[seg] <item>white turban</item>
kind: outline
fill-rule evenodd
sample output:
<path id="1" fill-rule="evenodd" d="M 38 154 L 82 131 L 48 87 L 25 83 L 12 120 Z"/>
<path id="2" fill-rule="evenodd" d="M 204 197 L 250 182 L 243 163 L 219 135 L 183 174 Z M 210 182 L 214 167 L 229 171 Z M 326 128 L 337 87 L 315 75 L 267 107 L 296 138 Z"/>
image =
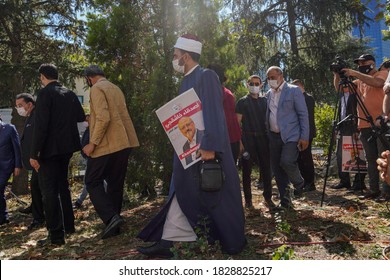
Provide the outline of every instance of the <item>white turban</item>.
<path id="1" fill-rule="evenodd" d="M 173 46 L 176 48 L 184 50 L 189 52 L 193 52 L 199 54 L 201 54 L 202 47 L 202 43 L 201 43 L 198 41 L 192 39 L 188 39 L 183 37 L 179 37 L 177 40 L 176 44 Z"/>

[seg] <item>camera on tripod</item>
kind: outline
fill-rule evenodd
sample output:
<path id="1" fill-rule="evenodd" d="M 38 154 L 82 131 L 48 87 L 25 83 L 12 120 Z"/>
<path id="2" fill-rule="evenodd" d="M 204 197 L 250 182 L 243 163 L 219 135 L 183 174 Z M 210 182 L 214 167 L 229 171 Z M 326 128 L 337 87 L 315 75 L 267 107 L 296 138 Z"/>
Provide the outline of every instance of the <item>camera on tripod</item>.
<path id="1" fill-rule="evenodd" d="M 347 78 L 344 71 L 342 71 L 343 68 L 347 68 L 347 65 L 345 61 L 338 55 L 337 55 L 334 62 L 330 65 L 330 70 L 336 73 L 338 73 L 341 79 L 347 79 Z"/>

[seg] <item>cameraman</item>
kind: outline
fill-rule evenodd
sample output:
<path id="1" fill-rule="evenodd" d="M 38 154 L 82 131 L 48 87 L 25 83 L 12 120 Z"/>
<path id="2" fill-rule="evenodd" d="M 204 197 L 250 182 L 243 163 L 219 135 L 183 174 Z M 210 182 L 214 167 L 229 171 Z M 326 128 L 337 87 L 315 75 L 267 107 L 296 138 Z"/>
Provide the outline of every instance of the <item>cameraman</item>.
<path id="1" fill-rule="evenodd" d="M 364 54 L 353 61 L 358 65 L 358 71 L 347 68 L 342 68 L 342 73 L 347 77 L 352 77 L 356 78 L 353 82 L 356 87 L 356 91 L 362 102 L 362 106 L 358 106 L 358 128 L 360 131 L 360 138 L 362 142 L 368 164 L 369 190 L 360 198 L 367 199 L 373 199 L 377 197 L 381 194 L 379 187 L 379 173 L 378 173 L 376 160 L 379 154 L 384 151 L 384 146 L 377 137 L 373 139 L 372 130 L 370 124 L 366 119 L 367 117 L 364 113 L 361 107 L 365 107 L 370 115 L 375 119 L 379 116 L 383 116 L 382 107 L 384 96 L 383 86 L 387 76 L 387 71 L 377 71 L 375 63 L 375 58 L 369 54 Z M 334 72 L 334 85 L 337 91 L 340 80 L 340 74 Z"/>

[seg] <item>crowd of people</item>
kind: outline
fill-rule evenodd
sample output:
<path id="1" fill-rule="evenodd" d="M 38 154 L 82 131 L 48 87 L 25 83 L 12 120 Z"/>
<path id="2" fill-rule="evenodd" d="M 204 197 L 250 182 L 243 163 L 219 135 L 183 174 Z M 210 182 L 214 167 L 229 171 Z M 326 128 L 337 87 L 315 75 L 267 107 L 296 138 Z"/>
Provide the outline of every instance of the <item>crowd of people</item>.
<path id="1" fill-rule="evenodd" d="M 236 101 L 231 91 L 224 86 L 227 79 L 221 65 L 213 64 L 203 69 L 199 64 L 203 44 L 195 35 L 185 34 L 176 40 L 172 63 L 174 70 L 183 75 L 178 94 L 194 89 L 202 104 L 204 130 L 197 130 L 191 117 L 180 118 L 177 126 L 186 139 L 183 151 L 199 144 L 199 149 L 184 160 L 188 166 L 184 167 L 178 155 L 174 155 L 169 195 L 163 208 L 138 234 L 138 238 L 154 244 L 138 248 L 139 252 L 148 256 L 168 258 L 173 256 L 170 249 L 174 242 L 193 242 L 202 234 L 206 234 L 209 244 L 219 241 L 224 252 L 230 254 L 240 253 L 246 244 L 244 207 L 253 211 L 251 174 L 254 165 L 258 166 L 265 204 L 269 211 L 288 211 L 294 207 L 293 198 L 315 189 L 315 175 L 311 147 L 316 134 L 314 115 L 315 99 L 306 92 L 302 80 L 296 79 L 289 83 L 280 67 L 271 65 L 266 72 L 266 81 L 270 89 L 263 95 L 264 83 L 259 75 L 250 75 L 246 82 L 248 94 Z M 75 232 L 73 208 L 79 208 L 87 194 L 105 227 L 101 235 L 104 239 L 120 234 L 120 227 L 125 222 L 121 214 L 124 184 L 128 159 L 133 148 L 139 146 L 138 138 L 127 108 L 124 95 L 121 89 L 106 79 L 104 71 L 97 65 L 88 66 L 84 72 L 85 81 L 90 88 L 90 114 L 86 116 L 76 94 L 58 82 L 58 68 L 52 64 L 42 64 L 38 70 L 43 88 L 39 91 L 35 100 L 31 94 L 24 93 L 16 96 L 16 110 L 22 116 L 27 117 L 20 140 L 14 126 L 0 121 L 0 226 L 9 222 L 4 193 L 10 175 L 17 176 L 22 167 L 31 171 L 32 222 L 28 229 L 46 226 L 48 233 L 47 239 L 38 241 L 39 245 L 51 244 L 58 246 L 64 244 L 66 236 Z M 390 110 L 390 84 L 384 84 L 388 74 L 387 67 L 377 71 L 373 55 L 364 54 L 355 60 L 359 70 L 344 68 L 341 74 L 355 79 L 352 83 L 358 94 L 353 94 L 340 73 L 334 72 L 334 86 L 340 93 L 337 133 L 337 159 L 340 182 L 333 189 L 348 188 L 363 191 L 362 199 L 390 200 L 390 171 L 387 167 L 390 155 L 380 137 L 375 137 L 367 110 L 374 119 L 379 116 L 386 121 Z M 362 142 L 367 163 L 368 191 L 365 186 L 365 172 L 357 172 L 351 185 L 350 173 L 342 169 L 343 138 L 347 136 Z M 68 164 L 74 152 L 81 151 L 86 160 L 86 170 L 83 191 L 78 200 L 72 205 L 68 179 Z M 200 188 L 200 164 L 216 160 L 225 176 L 219 191 L 205 191 Z M 84 121 L 88 127 L 81 140 L 76 125 Z M 274 176 L 278 191 L 279 205 L 273 200 L 272 181 Z M 241 194 L 237 162 L 241 163 L 244 204 Z M 380 189 L 380 177 L 385 181 Z M 202 160 L 191 164 L 197 157 Z"/>

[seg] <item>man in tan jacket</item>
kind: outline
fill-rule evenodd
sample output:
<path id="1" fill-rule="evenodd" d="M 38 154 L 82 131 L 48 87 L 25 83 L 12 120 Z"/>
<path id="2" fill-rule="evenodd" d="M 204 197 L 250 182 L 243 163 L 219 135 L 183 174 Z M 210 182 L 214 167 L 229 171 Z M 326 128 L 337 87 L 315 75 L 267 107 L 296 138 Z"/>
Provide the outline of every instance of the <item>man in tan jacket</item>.
<path id="1" fill-rule="evenodd" d="M 123 189 L 129 155 L 131 151 L 131 148 L 139 146 L 137 136 L 126 106 L 124 95 L 120 88 L 107 80 L 102 69 L 94 64 L 85 69 L 84 73 L 87 82 L 90 87 L 90 141 L 83 149 L 84 153 L 88 156 L 87 167 L 85 178 L 85 183 L 95 209 L 100 217 L 106 225 L 102 235 L 103 239 L 119 234 L 119 227 L 124 221 L 120 216 L 123 197 Z M 107 181 L 107 193 L 104 188 L 104 181 Z"/>

